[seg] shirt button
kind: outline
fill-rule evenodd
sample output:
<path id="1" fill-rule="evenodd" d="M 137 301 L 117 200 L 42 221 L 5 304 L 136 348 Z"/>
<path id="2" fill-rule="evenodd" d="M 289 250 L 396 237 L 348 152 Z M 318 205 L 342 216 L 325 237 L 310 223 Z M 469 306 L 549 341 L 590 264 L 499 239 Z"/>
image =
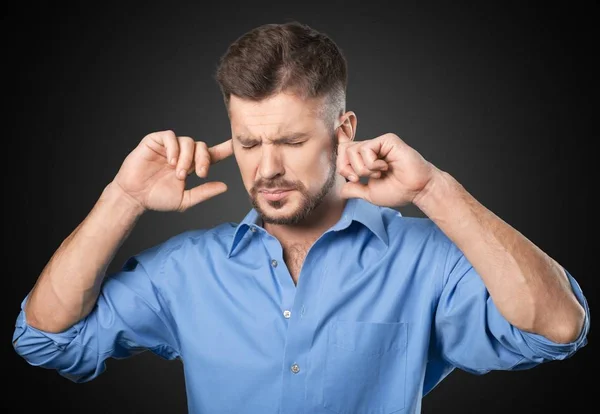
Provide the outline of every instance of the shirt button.
<path id="1" fill-rule="evenodd" d="M 294 373 L 298 373 L 300 370 L 299 366 L 297 365 L 299 364 L 293 364 L 291 368 L 291 371 Z"/>
<path id="2" fill-rule="evenodd" d="M 256 233 L 256 228 L 254 227 L 250 227 L 250 231 L 254 233 L 255 231 Z"/>
<path id="3" fill-rule="evenodd" d="M 278 264 L 276 260 L 274 258 L 271 262 L 271 263 L 273 267 L 277 267 L 277 263 Z"/>
<path id="4" fill-rule="evenodd" d="M 292 313 L 288 310 L 285 310 L 283 313 L 284 317 L 286 318 L 290 318 L 291 314 Z"/>

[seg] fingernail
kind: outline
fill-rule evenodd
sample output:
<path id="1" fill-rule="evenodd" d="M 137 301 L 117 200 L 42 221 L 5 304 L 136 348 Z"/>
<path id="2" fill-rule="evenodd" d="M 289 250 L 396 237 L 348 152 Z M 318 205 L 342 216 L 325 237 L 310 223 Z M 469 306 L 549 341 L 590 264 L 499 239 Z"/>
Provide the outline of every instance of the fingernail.
<path id="1" fill-rule="evenodd" d="M 358 178 L 354 175 L 349 175 L 348 178 L 352 181 L 356 181 L 357 179 Z"/>
<path id="2" fill-rule="evenodd" d="M 200 175 L 204 175 L 206 172 L 206 167 L 202 166 L 204 167 L 202 167 L 199 169 L 199 173 Z"/>
<path id="3" fill-rule="evenodd" d="M 178 177 L 180 178 L 184 178 L 185 176 L 185 171 L 183 170 L 179 170 L 178 173 Z"/>
<path id="4" fill-rule="evenodd" d="M 170 163 L 171 165 L 175 165 L 176 161 L 176 158 L 171 158 Z"/>

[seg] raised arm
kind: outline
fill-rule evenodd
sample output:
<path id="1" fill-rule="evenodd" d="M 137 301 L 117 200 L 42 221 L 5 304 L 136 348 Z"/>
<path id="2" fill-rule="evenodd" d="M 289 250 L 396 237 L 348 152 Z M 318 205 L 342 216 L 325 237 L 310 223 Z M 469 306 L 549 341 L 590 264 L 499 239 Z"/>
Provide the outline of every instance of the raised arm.
<path id="1" fill-rule="evenodd" d="M 378 205 L 394 207 L 412 203 L 422 210 L 448 237 L 459 248 L 481 277 L 495 304 L 503 316 L 513 325 L 525 331 L 541 335 L 555 342 L 568 343 L 577 338 L 582 331 L 585 321 L 585 311 L 574 293 L 564 270 L 559 264 L 519 232 L 482 205 L 459 184 L 451 175 L 436 168 L 395 134 L 386 134 L 360 143 L 342 139 L 338 166 L 340 173 L 350 180 L 341 191 L 344 197 L 360 197 Z M 358 176 L 370 177 L 368 184 L 358 182 Z"/>
<path id="2" fill-rule="evenodd" d="M 231 155 L 231 142 L 227 141 L 211 148 L 201 141 L 195 141 L 188 137 L 177 137 L 171 130 L 148 134 L 128 156 L 112 182 L 108 184 L 88 216 L 62 243 L 43 270 L 31 292 L 25 307 L 28 325 L 47 332 L 62 332 L 89 314 L 96 301 L 107 269 L 118 249 L 131 232 L 140 216 L 147 210 L 168 211 L 183 211 L 207 199 L 226 191 L 226 184 L 219 182 L 209 182 L 185 191 L 185 177 L 195 171 L 201 177 L 205 177 L 211 164 Z"/>

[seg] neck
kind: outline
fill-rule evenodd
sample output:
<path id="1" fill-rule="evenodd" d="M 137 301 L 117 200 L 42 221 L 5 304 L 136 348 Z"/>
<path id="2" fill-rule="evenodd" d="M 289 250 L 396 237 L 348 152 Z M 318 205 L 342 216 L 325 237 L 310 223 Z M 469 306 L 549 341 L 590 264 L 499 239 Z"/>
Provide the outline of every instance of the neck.
<path id="1" fill-rule="evenodd" d="M 311 214 L 302 221 L 294 225 L 281 225 L 266 223 L 264 225 L 265 230 L 279 240 L 282 245 L 299 244 L 311 244 L 340 219 L 346 204 L 347 200 L 340 196 L 340 190 L 345 182 L 344 178 L 339 176 L 331 190 L 323 200 L 320 205 L 311 212 Z"/>

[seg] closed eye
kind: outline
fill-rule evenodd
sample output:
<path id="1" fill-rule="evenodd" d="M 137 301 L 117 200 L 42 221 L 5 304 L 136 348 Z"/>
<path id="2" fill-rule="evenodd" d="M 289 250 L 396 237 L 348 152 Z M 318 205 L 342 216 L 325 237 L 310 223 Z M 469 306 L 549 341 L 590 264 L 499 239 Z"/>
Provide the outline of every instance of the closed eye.
<path id="1" fill-rule="evenodd" d="M 291 143 L 287 143 L 285 144 L 291 146 L 295 147 L 299 147 L 303 145 L 306 141 L 301 141 L 303 142 Z M 241 148 L 245 150 L 249 150 L 255 147 L 258 144 L 253 144 L 255 145 L 243 146 L 242 144 Z"/>

